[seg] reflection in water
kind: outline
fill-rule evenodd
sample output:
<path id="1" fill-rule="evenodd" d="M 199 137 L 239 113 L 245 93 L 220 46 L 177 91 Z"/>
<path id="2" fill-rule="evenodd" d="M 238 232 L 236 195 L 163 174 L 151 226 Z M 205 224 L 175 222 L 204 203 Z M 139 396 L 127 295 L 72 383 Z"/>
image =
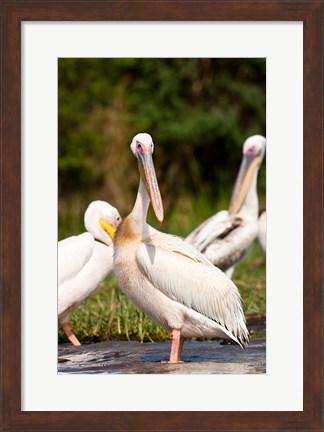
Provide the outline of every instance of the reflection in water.
<path id="1" fill-rule="evenodd" d="M 112 341 L 74 347 L 70 345 L 60 345 L 58 351 L 58 374 L 65 374 L 183 374 L 259 374 L 266 373 L 266 346 L 265 339 L 254 339 L 244 351 L 238 345 L 222 345 L 217 341 L 186 341 L 183 352 L 183 363 L 171 365 L 160 361 L 168 359 L 170 342 L 142 343 L 131 341 Z"/>

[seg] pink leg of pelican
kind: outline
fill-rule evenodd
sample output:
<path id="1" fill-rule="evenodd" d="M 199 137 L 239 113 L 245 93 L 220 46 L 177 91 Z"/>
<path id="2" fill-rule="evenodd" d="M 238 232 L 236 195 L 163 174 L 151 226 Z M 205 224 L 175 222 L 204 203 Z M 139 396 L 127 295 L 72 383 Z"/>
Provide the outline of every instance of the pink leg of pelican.
<path id="1" fill-rule="evenodd" d="M 170 358 L 169 363 L 181 363 L 181 354 L 183 346 L 184 341 L 184 337 L 181 334 L 181 330 L 179 329 L 173 329 L 172 332 L 172 338 L 171 347 Z"/>
<path id="2" fill-rule="evenodd" d="M 77 338 L 72 331 L 72 330 L 69 323 L 64 323 L 63 325 L 62 323 L 62 328 L 64 331 L 66 335 L 71 342 L 74 346 L 80 346 L 81 344 L 78 340 Z"/>

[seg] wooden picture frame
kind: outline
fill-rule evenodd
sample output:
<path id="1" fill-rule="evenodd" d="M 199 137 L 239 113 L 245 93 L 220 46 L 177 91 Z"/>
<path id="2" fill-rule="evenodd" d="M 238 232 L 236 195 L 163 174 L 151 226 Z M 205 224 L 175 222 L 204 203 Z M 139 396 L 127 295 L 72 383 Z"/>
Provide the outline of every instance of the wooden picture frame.
<path id="1" fill-rule="evenodd" d="M 1 353 L 2 430 L 7 431 L 89 430 L 93 431 L 124 430 L 158 431 L 259 430 L 281 431 L 285 430 L 318 431 L 323 429 L 323 216 L 323 74 L 323 1 L 317 1 L 211 1 L 92 1 L 18 1 L 3 0 L 1 6 L 2 23 L 1 106 L 1 268 L 2 307 L 1 312 Z M 303 411 L 207 412 L 98 412 L 21 412 L 21 228 L 21 21 L 105 21 L 302 21 L 304 26 L 304 138 L 303 161 L 304 165 L 303 192 L 304 291 L 304 354 L 303 358 L 304 378 L 304 398 Z"/>

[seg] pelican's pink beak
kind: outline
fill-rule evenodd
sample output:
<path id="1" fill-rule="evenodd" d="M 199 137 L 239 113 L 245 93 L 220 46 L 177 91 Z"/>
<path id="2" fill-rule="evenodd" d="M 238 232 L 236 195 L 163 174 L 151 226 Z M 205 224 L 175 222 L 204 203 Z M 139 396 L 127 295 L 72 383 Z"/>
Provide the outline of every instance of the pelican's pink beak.
<path id="1" fill-rule="evenodd" d="M 160 192 L 156 176 L 151 152 L 138 152 L 137 156 L 139 163 L 139 170 L 143 181 L 146 186 L 151 202 L 153 209 L 158 221 L 162 224 L 164 216 L 163 206 Z"/>
<path id="2" fill-rule="evenodd" d="M 247 152 L 243 154 L 243 157 L 232 195 L 229 207 L 229 214 L 235 214 L 239 212 L 245 200 L 246 196 L 248 192 L 254 176 L 255 171 L 257 170 L 262 160 L 259 154 L 252 152 L 247 151 Z"/>

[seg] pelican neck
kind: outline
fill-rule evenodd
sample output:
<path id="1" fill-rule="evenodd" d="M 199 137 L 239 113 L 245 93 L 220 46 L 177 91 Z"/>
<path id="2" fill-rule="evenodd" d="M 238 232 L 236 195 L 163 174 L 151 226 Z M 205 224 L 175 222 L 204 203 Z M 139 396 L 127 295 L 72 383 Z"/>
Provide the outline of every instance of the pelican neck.
<path id="1" fill-rule="evenodd" d="M 257 169 L 255 173 L 254 173 L 252 181 L 243 204 L 241 208 L 238 213 L 239 214 L 247 214 L 252 215 L 257 218 L 258 216 L 258 207 L 259 207 L 257 191 L 257 181 L 258 171 Z"/>
<path id="2" fill-rule="evenodd" d="M 144 235 L 148 233 L 148 226 L 146 220 L 148 210 L 150 203 L 150 198 L 148 194 L 147 190 L 141 178 L 140 179 L 138 192 L 134 206 L 132 211 L 130 215 L 135 223 L 135 228 L 138 233 Z"/>

